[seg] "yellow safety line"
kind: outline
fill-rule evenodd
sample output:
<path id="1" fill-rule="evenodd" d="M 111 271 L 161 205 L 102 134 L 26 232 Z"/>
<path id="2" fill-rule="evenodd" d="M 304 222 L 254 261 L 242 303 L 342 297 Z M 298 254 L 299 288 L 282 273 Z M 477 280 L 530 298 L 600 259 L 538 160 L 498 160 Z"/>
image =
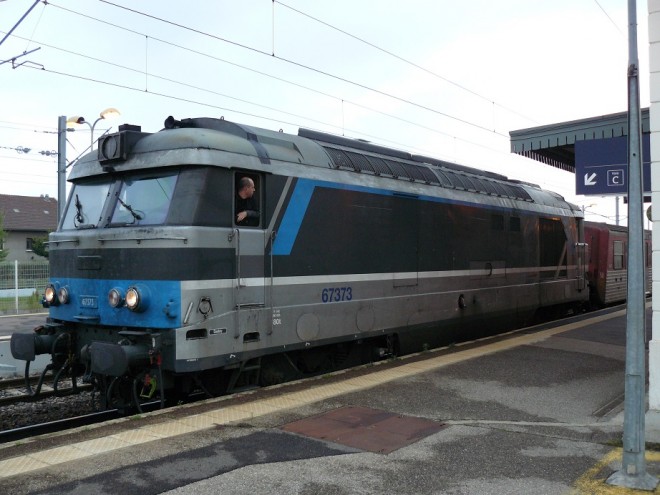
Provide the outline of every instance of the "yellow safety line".
<path id="1" fill-rule="evenodd" d="M 570 495 L 613 495 L 632 494 L 639 495 L 653 493 L 660 493 L 660 487 L 657 487 L 654 492 L 610 485 L 606 483 L 606 480 L 612 472 L 621 467 L 623 449 L 617 448 L 612 450 L 602 458 L 576 481 Z M 647 463 L 655 463 L 660 462 L 660 452 L 646 451 L 645 458 Z M 609 466 L 606 472 L 602 471 Z M 614 463 L 616 467 L 610 466 Z"/>

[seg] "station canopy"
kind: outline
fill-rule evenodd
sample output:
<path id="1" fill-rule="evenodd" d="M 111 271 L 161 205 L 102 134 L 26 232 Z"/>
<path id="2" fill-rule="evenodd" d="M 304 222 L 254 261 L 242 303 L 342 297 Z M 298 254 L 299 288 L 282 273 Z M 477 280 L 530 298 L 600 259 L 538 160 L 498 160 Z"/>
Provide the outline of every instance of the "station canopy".
<path id="1" fill-rule="evenodd" d="M 585 140 L 605 139 L 628 136 L 627 122 L 628 112 L 624 112 L 524 129 L 510 131 L 511 152 L 521 155 L 563 170 L 575 173 L 575 142 Z M 650 134 L 649 109 L 645 107 L 642 111 L 642 134 Z"/>

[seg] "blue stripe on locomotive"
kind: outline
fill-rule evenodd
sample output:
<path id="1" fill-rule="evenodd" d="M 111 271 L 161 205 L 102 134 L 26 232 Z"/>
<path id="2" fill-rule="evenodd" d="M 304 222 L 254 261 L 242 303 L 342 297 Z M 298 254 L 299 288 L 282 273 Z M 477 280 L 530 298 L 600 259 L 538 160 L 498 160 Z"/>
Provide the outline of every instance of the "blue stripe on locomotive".
<path id="1" fill-rule="evenodd" d="M 55 319 L 96 325 L 150 328 L 177 328 L 181 326 L 181 283 L 177 281 L 170 281 L 150 280 L 146 281 L 86 279 L 74 278 L 58 278 L 50 281 L 60 287 L 66 286 L 70 292 L 70 303 L 50 307 L 49 316 Z M 113 288 L 119 288 L 124 297 L 127 289 L 132 286 L 138 286 L 146 292 L 148 305 L 143 312 L 133 312 L 123 305 L 117 308 L 112 308 L 109 304 L 107 298 L 108 292 Z"/>
<path id="2" fill-rule="evenodd" d="M 378 188 L 363 186 L 334 183 L 308 179 L 298 179 L 283 218 L 273 246 L 273 255 L 290 255 L 315 188 L 320 187 L 390 196 L 409 196 L 405 193 Z M 411 197 L 419 200 L 431 202 L 475 206 L 472 202 L 452 200 L 426 195 L 411 195 Z M 503 209 L 494 205 L 493 209 Z"/>

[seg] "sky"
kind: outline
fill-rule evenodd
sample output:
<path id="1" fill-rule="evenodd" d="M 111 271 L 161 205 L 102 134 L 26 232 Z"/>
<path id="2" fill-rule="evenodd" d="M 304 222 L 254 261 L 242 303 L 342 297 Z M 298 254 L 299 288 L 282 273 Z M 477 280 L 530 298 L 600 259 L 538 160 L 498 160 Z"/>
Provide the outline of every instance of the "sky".
<path id="1" fill-rule="evenodd" d="M 66 155 L 69 162 L 89 150 L 90 141 L 124 123 L 140 125 L 145 132 L 160 131 L 166 118 L 221 117 L 234 122 L 296 134 L 299 127 L 320 130 L 451 161 L 534 183 L 561 194 L 568 200 L 585 208 L 587 220 L 615 222 L 615 198 L 575 196 L 575 175 L 510 153 L 509 131 L 626 111 L 628 50 L 627 2 L 610 0 L 473 0 L 466 3 L 446 0 L 336 0 L 327 3 L 298 0 L 197 0 L 186 3 L 172 0 L 51 0 L 37 4 L 0 46 L 0 90 L 0 194 L 57 196 L 57 117 L 83 116 L 93 124 L 105 108 L 117 108 L 119 117 L 97 122 L 91 137 L 89 125 L 68 125 Z M 641 106 L 649 107 L 648 30 L 646 1 L 637 3 Z M 0 0 L 0 40 L 4 37 L 33 5 L 35 0 Z M 621 203 L 620 222 L 626 224 L 627 207 Z"/>

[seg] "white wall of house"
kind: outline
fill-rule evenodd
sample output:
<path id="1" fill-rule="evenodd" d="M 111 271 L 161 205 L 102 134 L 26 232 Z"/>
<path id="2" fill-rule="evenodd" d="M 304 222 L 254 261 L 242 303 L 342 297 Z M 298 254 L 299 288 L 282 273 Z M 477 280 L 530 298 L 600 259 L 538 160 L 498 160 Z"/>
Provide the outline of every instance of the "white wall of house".
<path id="1" fill-rule="evenodd" d="M 9 251 L 8 256 L 2 261 L 14 261 L 16 260 L 20 262 L 31 261 L 44 261 L 47 259 L 37 255 L 30 250 L 27 249 L 28 242 L 28 238 L 43 238 L 47 237 L 47 233 L 40 231 L 5 231 L 5 236 L 3 248 Z"/>

